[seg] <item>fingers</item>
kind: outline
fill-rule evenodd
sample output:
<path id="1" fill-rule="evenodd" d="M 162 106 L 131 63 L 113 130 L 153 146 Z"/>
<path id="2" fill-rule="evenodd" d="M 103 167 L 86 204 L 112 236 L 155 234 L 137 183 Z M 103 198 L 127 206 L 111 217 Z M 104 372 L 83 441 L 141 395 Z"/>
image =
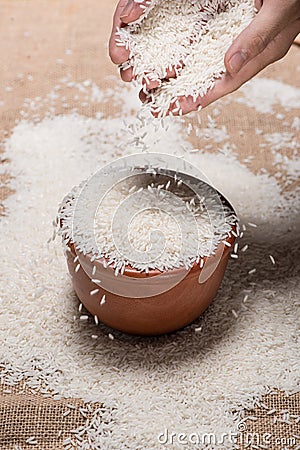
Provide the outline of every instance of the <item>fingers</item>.
<path id="1" fill-rule="evenodd" d="M 180 64 L 175 67 L 176 66 L 172 66 L 168 68 L 167 67 L 165 78 L 168 79 L 172 78 L 176 78 L 178 73 L 178 69 L 179 69 L 185 66 L 183 64 L 182 61 Z"/>
<path id="2" fill-rule="evenodd" d="M 146 90 L 149 91 L 157 88 L 160 87 L 161 83 L 161 80 L 152 80 L 147 75 L 143 78 L 142 83 L 145 87 Z"/>
<path id="3" fill-rule="evenodd" d="M 257 15 L 247 28 L 239 35 L 227 52 L 225 56 L 225 64 L 227 71 L 231 74 L 236 74 L 250 61 L 264 51 L 268 45 L 287 25 L 291 19 L 290 16 L 290 11 L 284 5 L 285 2 L 277 1 L 278 5 L 276 5 L 276 0 L 272 2 L 265 1 Z"/>
<path id="4" fill-rule="evenodd" d="M 140 18 L 144 11 L 144 7 L 149 5 L 149 0 L 145 0 L 136 2 L 137 1 L 132 0 L 128 0 L 125 6 L 121 12 L 120 17 L 123 23 L 128 24 L 132 22 L 134 22 Z"/>
<path id="5" fill-rule="evenodd" d="M 149 0 L 147 0 L 140 2 L 136 2 L 133 0 L 120 0 L 118 4 L 114 15 L 112 32 L 110 37 L 109 46 L 109 54 L 111 59 L 113 63 L 119 65 L 125 63 L 129 58 L 130 52 L 126 48 L 116 41 L 117 37 L 117 29 L 123 26 L 128 23 L 136 20 L 140 17 L 143 12 L 142 6 L 149 3 Z M 131 82 L 133 79 L 133 70 L 134 69 L 130 68 L 126 70 L 121 69 L 120 74 L 123 81 L 127 82 Z M 153 89 L 159 87 L 159 82 L 150 82 L 146 89 Z"/>
<path id="6" fill-rule="evenodd" d="M 145 74 L 144 78 L 142 80 L 142 84 L 145 85 L 146 90 L 149 91 L 156 89 L 161 86 L 162 80 L 152 79 L 151 78 L 151 74 Z M 125 70 L 123 69 L 120 70 L 120 74 L 123 81 L 127 82 L 131 82 L 132 80 L 136 78 L 133 74 L 133 69 L 131 66 L 130 68 Z M 172 68 L 167 70 L 166 79 L 177 76 L 176 73 L 175 69 Z"/>
<path id="7" fill-rule="evenodd" d="M 204 97 L 198 97 L 194 103 L 193 97 L 179 97 L 178 100 L 183 115 L 187 114 L 193 111 L 197 111 L 200 106 L 204 108 L 219 99 L 237 90 L 245 83 L 270 64 L 282 58 L 290 48 L 300 29 L 300 19 L 298 19 L 283 31 L 276 36 L 275 38 L 264 51 L 242 68 L 239 73 L 233 75 L 226 73 L 218 80 L 216 82 L 214 88 L 209 91 Z M 178 103 L 175 105 L 171 105 L 169 111 L 174 115 L 178 115 L 182 113 L 178 111 Z M 148 97 L 142 92 L 140 96 L 141 101 L 146 102 Z"/>
<path id="8" fill-rule="evenodd" d="M 147 98 L 148 98 L 144 91 L 142 89 L 139 94 L 139 99 L 140 99 L 142 103 L 146 103 L 147 102 Z"/>
<path id="9" fill-rule="evenodd" d="M 124 82 L 131 82 L 133 79 L 133 68 L 131 67 L 125 70 L 123 69 L 120 70 L 120 74 L 121 78 Z"/>
<path id="10" fill-rule="evenodd" d="M 117 29 L 129 23 L 137 20 L 144 12 L 144 7 L 149 6 L 151 0 L 144 0 L 140 1 L 130 0 L 120 0 L 115 11 L 113 22 L 113 27 L 109 43 L 109 52 L 111 60 L 115 64 L 120 65 L 128 61 L 130 52 L 116 40 L 117 38 Z M 143 79 L 143 83 L 146 87 L 147 90 L 152 90 L 158 88 L 161 84 L 161 80 L 151 79 L 151 74 L 145 74 L 145 78 Z M 123 81 L 128 82 L 132 81 L 134 77 L 132 67 L 124 71 L 121 67 L 120 74 Z M 179 64 L 178 67 L 171 67 L 167 69 L 165 78 L 167 79 L 177 77 L 177 69 L 183 66 Z"/>
<path id="11" fill-rule="evenodd" d="M 161 86 L 163 80 L 151 79 L 151 74 L 145 74 L 145 78 L 142 81 L 143 84 L 146 85 L 146 89 L 149 91 L 157 88 Z M 166 69 L 166 74 L 165 72 L 164 80 L 168 80 L 172 78 L 176 78 L 178 75 L 178 70 L 184 67 L 184 66 L 183 62 L 179 61 L 181 62 L 175 67 L 176 66 L 170 66 L 170 67 Z"/>
<path id="12" fill-rule="evenodd" d="M 109 46 L 109 52 L 111 60 L 115 64 L 121 64 L 128 60 L 129 56 L 129 52 L 126 48 L 122 46 L 118 46 L 116 40 L 116 36 L 117 28 L 121 28 L 123 24 L 120 15 L 124 8 L 127 3 L 127 0 L 120 0 L 118 4 L 114 15 L 112 32 L 110 37 Z"/>
<path id="13" fill-rule="evenodd" d="M 205 97 L 197 99 L 196 103 L 192 103 L 192 99 L 178 99 L 182 108 L 183 114 L 196 110 L 200 105 L 204 108 L 218 99 L 235 91 L 270 64 L 284 57 L 290 48 L 299 30 L 300 24 L 299 18 L 282 32 L 278 34 L 275 38 L 264 51 L 251 61 L 236 75 L 224 74 L 222 78 L 216 82 L 215 87 L 207 93 Z"/>
<path id="14" fill-rule="evenodd" d="M 256 10 L 259 11 L 261 8 L 263 4 L 263 0 L 255 0 L 255 2 L 254 2 Z"/>

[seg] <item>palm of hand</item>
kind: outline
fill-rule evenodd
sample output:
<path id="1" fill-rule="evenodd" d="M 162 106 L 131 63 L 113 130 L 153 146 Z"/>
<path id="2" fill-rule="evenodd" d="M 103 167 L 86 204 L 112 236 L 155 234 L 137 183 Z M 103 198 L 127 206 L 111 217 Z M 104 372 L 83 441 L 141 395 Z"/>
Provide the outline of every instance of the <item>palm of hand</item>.
<path id="1" fill-rule="evenodd" d="M 284 56 L 292 44 L 293 40 L 300 30 L 300 6 L 297 0 L 288 0 L 285 4 L 285 8 L 274 10 L 270 17 L 270 4 L 274 7 L 279 0 L 267 0 L 260 12 L 249 26 L 241 33 L 228 50 L 224 48 L 226 72 L 216 82 L 214 87 L 198 97 L 194 95 L 181 95 L 171 101 L 169 107 L 169 113 L 178 114 L 184 114 L 206 106 L 221 97 L 234 91 L 268 65 Z M 149 65 L 142 65 L 143 71 L 138 74 L 143 80 L 145 86 L 140 95 L 141 101 L 149 101 L 149 97 L 153 99 L 160 91 L 168 88 L 168 83 L 174 84 L 181 82 L 174 79 L 183 75 L 182 60 L 177 67 L 172 59 L 165 58 L 167 70 L 161 67 L 157 70 Z M 110 52 L 113 62 L 121 64 L 129 59 L 129 50 L 116 45 L 116 40 L 117 27 L 124 27 L 124 23 L 129 23 L 141 16 L 142 10 L 139 5 L 131 1 L 127 5 L 128 14 L 123 14 L 124 0 L 120 1 L 114 19 L 114 27 L 110 43 Z M 121 70 L 121 76 L 124 81 L 131 81 L 136 75 L 132 68 L 125 70 Z M 184 33 L 177 41 L 189 39 L 192 46 L 195 35 L 195 29 L 193 27 L 187 30 L 190 35 Z M 262 21 L 265 27 L 266 14 L 270 23 L 270 28 L 266 30 L 266 37 L 260 29 Z M 169 48 L 159 47 L 159 43 L 154 47 L 156 52 L 164 52 L 167 57 Z M 260 0 L 255 1 L 259 8 L 262 2 Z M 160 111 L 156 113 L 154 109 L 153 114 L 158 115 Z M 144 56 L 141 52 L 140 59 Z M 195 18 L 191 21 L 195 24 Z"/>

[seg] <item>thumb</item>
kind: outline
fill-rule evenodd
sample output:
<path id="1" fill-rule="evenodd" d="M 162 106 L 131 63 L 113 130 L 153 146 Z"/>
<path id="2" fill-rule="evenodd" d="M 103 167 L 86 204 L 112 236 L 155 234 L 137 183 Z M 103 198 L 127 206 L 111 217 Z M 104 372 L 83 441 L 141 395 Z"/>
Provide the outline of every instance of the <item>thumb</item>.
<path id="1" fill-rule="evenodd" d="M 282 12 L 276 11 L 274 7 L 270 8 L 268 2 L 265 2 L 258 14 L 250 24 L 236 39 L 225 55 L 225 64 L 227 71 L 231 74 L 236 74 L 250 61 L 264 51 L 268 45 L 285 26 L 285 21 L 282 20 Z"/>
<path id="2" fill-rule="evenodd" d="M 121 13 L 120 17 L 123 23 L 128 24 L 134 22 L 139 19 L 142 14 L 143 14 L 145 9 L 151 2 L 152 1 L 146 0 L 128 0 L 127 4 L 126 5 Z"/>

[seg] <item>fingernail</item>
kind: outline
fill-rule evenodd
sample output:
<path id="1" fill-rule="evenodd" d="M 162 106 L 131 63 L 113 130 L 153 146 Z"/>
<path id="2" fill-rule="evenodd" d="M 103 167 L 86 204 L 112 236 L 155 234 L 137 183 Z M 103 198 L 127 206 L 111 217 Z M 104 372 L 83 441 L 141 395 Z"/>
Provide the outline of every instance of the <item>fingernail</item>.
<path id="1" fill-rule="evenodd" d="M 120 17 L 121 19 L 125 18 L 129 16 L 133 10 L 134 6 L 134 2 L 131 0 L 129 0 L 127 4 L 124 9 L 123 8 L 122 15 Z"/>
<path id="2" fill-rule="evenodd" d="M 242 68 L 246 62 L 247 58 L 245 53 L 242 51 L 238 51 L 240 52 L 236 52 L 230 59 L 228 64 L 230 69 L 230 72 L 233 73 L 238 73 Z"/>

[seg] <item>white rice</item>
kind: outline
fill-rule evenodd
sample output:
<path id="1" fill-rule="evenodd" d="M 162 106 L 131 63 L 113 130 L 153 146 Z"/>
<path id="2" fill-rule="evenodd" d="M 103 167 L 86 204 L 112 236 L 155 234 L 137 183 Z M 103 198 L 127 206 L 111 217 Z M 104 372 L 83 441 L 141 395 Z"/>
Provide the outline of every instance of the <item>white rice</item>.
<path id="1" fill-rule="evenodd" d="M 79 408 L 80 415 L 88 421 L 78 430 L 86 449 L 93 450 L 95 435 L 102 449 L 158 450 L 157 436 L 167 427 L 170 432 L 229 433 L 235 430 L 235 424 L 246 415 L 245 408 L 253 408 L 263 394 L 277 395 L 277 388 L 289 393 L 299 391 L 299 276 L 295 270 L 295 259 L 299 251 L 298 202 L 280 189 L 281 185 L 270 174 L 255 174 L 234 156 L 234 136 L 229 132 L 230 144 L 228 154 L 210 153 L 205 150 L 190 155 L 191 145 L 185 141 L 186 136 L 180 124 L 171 124 L 168 132 L 159 130 L 156 140 L 151 126 L 147 127 L 146 146 L 151 141 L 156 150 L 174 154 L 183 154 L 203 170 L 215 186 L 230 199 L 245 223 L 252 222 L 260 225 L 255 232 L 244 232 L 250 249 L 240 255 L 238 264 L 231 260 L 219 295 L 205 314 L 194 324 L 175 334 L 153 339 L 141 339 L 115 334 L 115 340 L 108 339 L 108 329 L 98 326 L 95 340 L 95 322 L 74 320 L 78 315 L 78 302 L 68 276 L 65 258 L 58 242 L 46 243 L 58 203 L 66 192 L 93 172 L 95 165 L 102 165 L 124 153 L 127 136 L 120 126 L 120 120 L 113 117 L 94 119 L 71 114 L 67 116 L 48 117 L 36 125 L 24 120 L 15 127 L 5 145 L 6 168 L 14 177 L 12 186 L 17 192 L 5 201 L 7 216 L 0 220 L 0 246 L 4 255 L 9 255 L 1 272 L 1 319 L 0 336 L 5 345 L 1 349 L 1 382 L 7 389 L 18 384 L 44 396 L 82 398 L 87 401 L 100 401 L 103 405 L 102 412 L 90 418 L 88 408 Z M 131 123 L 137 122 L 134 96 L 116 84 L 113 94 L 122 117 L 126 116 Z M 283 260 L 276 272 L 268 257 L 279 245 Z M 259 273 L 250 278 L 246 273 L 256 266 Z M 249 295 L 246 310 L 242 306 L 245 292 Z M 295 424 L 300 422 L 300 416 L 289 414 Z M 264 89 L 271 91 L 272 80 L 267 80 Z M 232 450 L 232 445 L 228 442 L 221 447 Z M 231 313 L 232 308 L 239 314 L 237 320 Z M 231 97 L 234 110 L 236 97 Z M 33 232 L 32 223 L 38 224 Z M 202 326 L 202 332 L 194 331 Z M 48 104 L 41 102 L 43 109 Z"/>
<path id="2" fill-rule="evenodd" d="M 273 265 L 277 264 L 276 263 L 275 258 L 271 255 L 269 255 L 269 257 Z"/>
<path id="3" fill-rule="evenodd" d="M 188 268 L 199 259 L 213 254 L 221 241 L 226 245 L 231 246 L 226 240 L 231 234 L 232 229 L 237 223 L 237 218 L 231 209 L 226 205 L 216 200 L 216 191 L 203 183 L 200 194 L 195 203 L 195 192 L 184 185 L 179 186 L 170 180 L 160 185 L 162 179 L 155 176 L 147 175 L 143 177 L 134 177 L 112 187 L 106 194 L 98 208 L 94 223 L 94 237 L 87 233 L 89 216 L 88 207 L 93 208 L 94 203 L 88 199 L 84 202 L 77 202 L 78 196 L 82 191 L 81 187 L 75 187 L 62 203 L 59 213 L 60 233 L 63 237 L 64 246 L 70 241 L 75 243 L 76 250 L 85 254 L 90 253 L 94 259 L 106 258 L 108 265 L 113 265 L 116 275 L 124 272 L 125 266 L 129 265 L 140 271 L 148 271 L 152 269 L 169 270 L 179 266 Z M 143 261 L 135 261 L 134 256 L 134 251 L 142 253 L 146 256 Z M 158 231 L 163 234 L 165 242 L 163 252 L 160 244 L 161 236 Z M 91 296 L 96 295 L 100 289 L 95 289 L 90 292 Z M 125 202 L 134 195 L 134 202 Z M 119 207 L 123 211 L 116 219 Z M 116 238 L 122 236 L 122 242 L 116 242 Z M 142 188 L 139 194 L 133 194 L 134 190 L 138 191 Z M 76 206 L 76 223 L 74 220 Z M 123 225 L 129 223 L 128 229 Z M 201 199 L 205 197 L 205 204 Z M 153 247 L 158 250 L 153 252 Z"/>
<path id="4" fill-rule="evenodd" d="M 214 85 L 216 80 L 225 72 L 224 58 L 227 50 L 234 40 L 253 18 L 255 13 L 253 0 L 154 0 L 139 21 L 126 27 L 119 29 L 117 43 L 130 49 L 130 57 L 124 68 L 133 67 L 134 76 L 138 79 L 163 80 L 166 76 L 167 68 L 175 68 L 177 77 L 161 83 L 160 87 L 154 91 L 147 92 L 145 88 L 151 110 L 158 113 L 160 118 L 166 114 L 170 106 L 181 115 L 181 108 L 176 98 L 183 96 L 191 96 L 195 101 L 198 96 L 203 97 Z"/>
<path id="5" fill-rule="evenodd" d="M 96 295 L 99 291 L 99 289 L 95 289 L 91 291 L 90 292 L 91 297 L 92 296 Z"/>

